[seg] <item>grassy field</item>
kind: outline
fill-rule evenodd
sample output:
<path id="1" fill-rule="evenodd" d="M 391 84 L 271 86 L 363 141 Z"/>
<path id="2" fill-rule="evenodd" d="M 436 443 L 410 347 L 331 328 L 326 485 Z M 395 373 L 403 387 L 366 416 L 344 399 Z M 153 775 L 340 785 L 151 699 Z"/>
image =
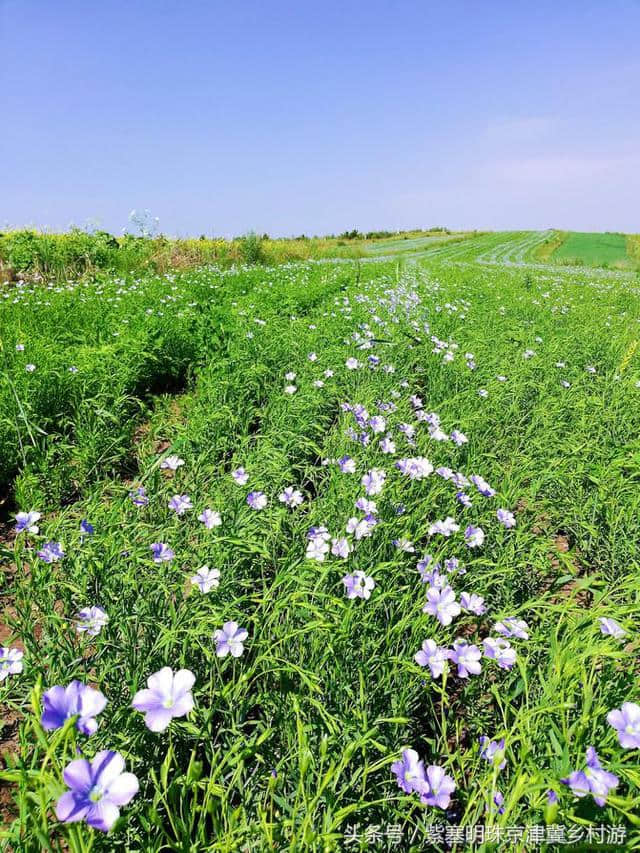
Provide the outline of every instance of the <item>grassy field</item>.
<path id="1" fill-rule="evenodd" d="M 640 295 L 635 277 L 617 272 L 527 267 L 548 233 L 513 232 L 446 241 L 390 259 L 331 260 L 115 275 L 4 287 L 0 309 L 2 351 L 0 451 L 4 522 L 1 530 L 0 739 L 0 812 L 3 849 L 21 851 L 289 851 L 469 849 L 482 825 L 487 849 L 533 851 L 548 837 L 613 850 L 640 846 L 640 694 L 637 677 L 640 582 Z"/>
<path id="2" fill-rule="evenodd" d="M 625 235 L 617 233 L 605 233 L 569 232 L 564 240 L 555 250 L 550 257 L 552 261 L 591 266 L 606 266 L 623 268 L 629 265 L 630 260 L 627 251 L 627 240 Z"/>

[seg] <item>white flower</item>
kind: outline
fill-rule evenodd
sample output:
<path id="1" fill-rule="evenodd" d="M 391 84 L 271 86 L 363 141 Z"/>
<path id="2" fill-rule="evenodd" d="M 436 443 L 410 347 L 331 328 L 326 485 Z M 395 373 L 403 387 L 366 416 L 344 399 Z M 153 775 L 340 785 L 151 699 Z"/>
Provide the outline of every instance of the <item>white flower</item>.
<path id="1" fill-rule="evenodd" d="M 191 583 L 199 588 L 202 594 L 207 593 L 213 588 L 219 586 L 220 571 L 217 568 L 211 569 L 206 565 L 201 567 L 191 579 Z"/>

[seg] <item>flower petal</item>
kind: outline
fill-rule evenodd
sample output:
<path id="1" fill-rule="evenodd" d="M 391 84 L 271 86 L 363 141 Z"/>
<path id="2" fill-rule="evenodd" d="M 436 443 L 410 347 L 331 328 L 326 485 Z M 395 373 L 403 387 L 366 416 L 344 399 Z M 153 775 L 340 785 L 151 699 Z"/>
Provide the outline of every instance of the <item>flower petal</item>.
<path id="1" fill-rule="evenodd" d="M 161 707 L 155 707 L 147 712 L 145 716 L 145 724 L 152 732 L 160 732 L 165 730 L 168 726 L 173 716 L 172 710 Z"/>
<path id="2" fill-rule="evenodd" d="M 108 832 L 119 817 L 119 808 L 107 798 L 103 799 L 92 805 L 88 812 L 86 820 L 88 825 L 103 832 Z"/>
<path id="3" fill-rule="evenodd" d="M 88 793 L 93 784 L 93 778 L 91 765 L 84 759 L 78 759 L 69 763 L 65 768 L 63 772 L 63 778 L 66 784 L 73 790 L 79 793 Z"/>
<path id="4" fill-rule="evenodd" d="M 195 676 L 189 669 L 181 669 L 175 673 L 173 684 L 173 695 L 176 697 L 191 690 L 195 682 Z"/>
<path id="5" fill-rule="evenodd" d="M 133 773 L 125 772 L 119 776 L 109 785 L 108 794 L 108 799 L 118 806 L 126 805 L 137 793 L 139 789 L 139 783 L 137 778 Z"/>
<path id="6" fill-rule="evenodd" d="M 117 752 L 108 750 L 104 750 L 96 754 L 92 762 L 95 784 L 100 784 L 102 788 L 106 790 L 113 781 L 123 772 L 125 764 L 123 757 Z"/>
<path id="7" fill-rule="evenodd" d="M 166 666 L 149 677 L 147 681 L 149 689 L 163 696 L 169 696 L 170 694 L 173 682 L 173 672 L 171 668 Z"/>
<path id="8" fill-rule="evenodd" d="M 89 809 L 89 804 L 84 798 L 73 791 L 66 791 L 58 800 L 56 806 L 56 817 L 63 822 L 75 822 L 84 819 Z"/>
<path id="9" fill-rule="evenodd" d="M 161 698 L 155 691 L 148 689 L 142 689 L 135 694 L 132 703 L 132 707 L 137 710 L 144 712 L 149 711 L 157 707 L 161 704 Z"/>

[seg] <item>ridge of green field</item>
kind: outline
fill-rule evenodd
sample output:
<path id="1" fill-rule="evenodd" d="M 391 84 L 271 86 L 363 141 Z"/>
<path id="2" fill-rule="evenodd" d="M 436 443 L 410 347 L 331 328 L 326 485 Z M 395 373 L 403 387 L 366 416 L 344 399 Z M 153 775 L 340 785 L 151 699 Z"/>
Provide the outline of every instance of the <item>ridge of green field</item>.
<path id="1" fill-rule="evenodd" d="M 425 254 L 425 258 L 446 261 L 476 261 L 479 256 L 492 253 L 503 247 L 521 239 L 524 232 L 493 232 L 486 234 L 482 234 L 461 242 L 441 247 L 437 247 Z"/>
<path id="2" fill-rule="evenodd" d="M 453 232 L 448 234 L 435 233 L 431 235 L 417 237 L 399 238 L 393 238 L 386 240 L 378 240 L 363 244 L 366 254 L 374 256 L 400 254 L 418 252 L 431 249 L 433 247 L 452 242 L 459 242 L 477 236 L 472 232 Z"/>
<path id="3" fill-rule="evenodd" d="M 626 269 L 633 266 L 633 262 L 627 252 L 627 236 L 621 233 L 569 232 L 563 243 L 555 249 L 550 258 L 551 262 L 571 263 L 598 266 L 608 266 Z"/>
<path id="4" fill-rule="evenodd" d="M 227 343 L 229 311 L 234 303 L 250 305 L 253 286 L 262 282 L 258 311 L 303 311 L 315 301 L 341 287 L 345 273 L 342 267 L 313 264 L 275 267 L 267 274 L 260 268 L 222 271 L 211 268 L 172 276 L 73 284 L 66 288 L 24 289 L 14 301 L 3 305 L 0 315 L 5 369 L 0 380 L 0 399 L 3 409 L 0 425 L 0 484 L 5 491 L 18 472 L 17 492 L 30 492 L 39 487 L 48 495 L 63 501 L 100 475 L 125 473 L 131 441 L 149 400 L 160 389 L 179 391 L 189 383 L 197 366 L 220 355 Z"/>

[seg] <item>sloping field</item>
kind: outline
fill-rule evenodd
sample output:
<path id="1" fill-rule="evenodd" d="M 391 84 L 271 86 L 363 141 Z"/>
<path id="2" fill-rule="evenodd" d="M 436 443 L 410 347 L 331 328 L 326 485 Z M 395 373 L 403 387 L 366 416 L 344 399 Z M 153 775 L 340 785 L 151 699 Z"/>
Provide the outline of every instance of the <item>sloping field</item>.
<path id="1" fill-rule="evenodd" d="M 627 251 L 627 239 L 625 235 L 618 233 L 569 232 L 565 241 L 551 254 L 551 261 L 575 262 L 587 265 L 598 266 L 627 266 L 629 262 Z"/>
<path id="2" fill-rule="evenodd" d="M 4 361 L 0 444 L 5 515 L 0 559 L 3 612 L 0 682 L 4 768 L 0 775 L 3 847 L 18 851 L 302 851 L 467 849 L 479 826 L 499 849 L 532 850 L 546 837 L 586 844 L 601 832 L 612 850 L 638 847 L 640 699 L 637 676 L 640 581 L 640 295 L 631 280 L 598 278 L 594 271 L 521 270 L 517 265 L 542 237 L 535 231 L 480 236 L 401 261 L 299 263 L 273 268 L 202 269 L 186 273 L 7 288 L 0 306 Z M 492 262 L 466 264 L 481 252 Z"/>

